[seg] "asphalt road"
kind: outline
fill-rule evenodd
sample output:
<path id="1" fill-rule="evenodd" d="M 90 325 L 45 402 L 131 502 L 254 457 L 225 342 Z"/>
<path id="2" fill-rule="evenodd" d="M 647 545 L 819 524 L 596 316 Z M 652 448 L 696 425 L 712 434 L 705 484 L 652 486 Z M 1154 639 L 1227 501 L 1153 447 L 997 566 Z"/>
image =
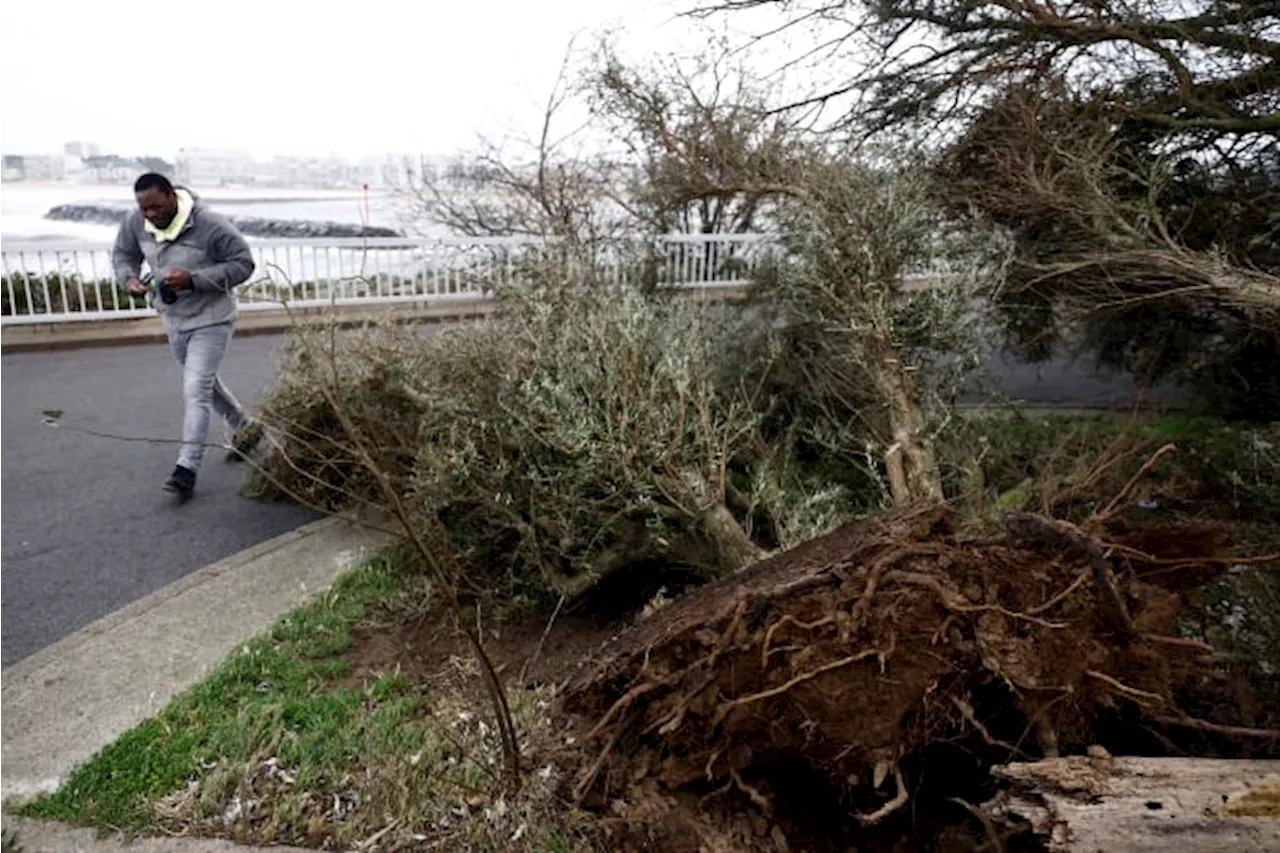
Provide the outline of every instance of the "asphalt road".
<path id="1" fill-rule="evenodd" d="M 158 487 L 173 467 L 176 445 L 93 437 L 74 432 L 74 426 L 131 438 L 171 440 L 180 435 L 181 399 L 179 372 L 164 346 L 129 347 L 3 356 L 0 459 L 2 534 L 0 541 L 3 663 L 6 667 L 85 625 L 197 569 L 314 519 L 314 514 L 286 505 L 250 501 L 237 495 L 245 468 L 224 462 L 220 450 L 209 451 L 194 500 L 181 508 Z M 1031 403 L 1126 407 L 1134 395 L 1131 383 L 1090 377 L 1087 368 L 1061 360 L 1034 367 L 998 357 L 991 366 L 1001 392 Z M 223 365 L 222 378 L 245 405 L 252 405 L 275 374 L 279 336 L 235 339 Z M 41 412 L 62 409 L 62 428 L 43 426 Z"/>
<path id="2" fill-rule="evenodd" d="M 134 438 L 169 439 L 180 437 L 182 406 L 180 373 L 165 346 L 149 346 L 3 355 L 0 458 L 0 587 L 0 658 L 6 667 L 87 624 L 191 572 L 318 517 L 293 506 L 250 501 L 237 495 L 245 467 L 224 462 L 221 450 L 208 450 L 194 500 L 181 507 L 159 488 L 174 464 L 178 446 L 94 437 L 74 432 L 73 426 Z M 233 340 L 220 375 L 244 405 L 251 405 L 275 374 L 278 337 Z M 62 409 L 64 429 L 42 425 L 42 410 Z M 221 423 L 211 437 L 221 438 Z"/>
<path id="3" fill-rule="evenodd" d="M 1146 390 L 1140 396 L 1136 384 L 1130 377 L 1098 375 L 1087 360 L 1076 361 L 1062 356 L 1037 365 L 1023 363 L 999 352 L 987 362 L 987 378 L 975 383 L 974 390 L 961 396 L 960 403 L 986 402 L 995 399 L 1006 399 L 1036 406 L 1055 406 L 1126 410 L 1139 401 L 1146 407 L 1156 407 L 1168 410 L 1185 409 L 1193 405 L 1188 395 L 1176 387 L 1166 385 Z"/>

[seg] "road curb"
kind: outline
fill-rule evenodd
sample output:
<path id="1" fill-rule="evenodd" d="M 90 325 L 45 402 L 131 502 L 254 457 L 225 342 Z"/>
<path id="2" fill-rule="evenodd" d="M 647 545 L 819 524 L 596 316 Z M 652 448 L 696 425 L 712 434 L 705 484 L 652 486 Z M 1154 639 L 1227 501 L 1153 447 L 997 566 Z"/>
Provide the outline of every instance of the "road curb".
<path id="1" fill-rule="evenodd" d="M 371 307 L 254 311 L 242 311 L 237 318 L 235 333 L 237 337 L 276 334 L 319 322 L 332 323 L 341 328 L 350 328 L 373 322 L 423 323 L 461 321 L 482 318 L 493 314 L 493 305 L 488 301 L 466 298 L 443 300 L 425 305 L 409 304 Z M 12 354 L 166 343 L 162 318 L 155 316 L 147 318 L 8 325 L 0 333 L 0 353 Z"/>
<path id="2" fill-rule="evenodd" d="M 959 403 L 954 407 L 958 415 L 967 418 L 989 417 L 996 418 L 1039 418 L 1048 417 L 1117 418 L 1123 417 L 1146 418 L 1167 414 L 1187 412 L 1191 409 L 1168 406 L 1152 406 L 1137 408 L 1130 406 L 1100 404 L 1093 406 L 1082 406 L 1078 404 L 1011 401 L 1007 403 Z"/>
<path id="3" fill-rule="evenodd" d="M 261 847 L 238 845 L 226 840 L 203 838 L 150 837 L 129 840 L 119 834 L 99 838 L 96 830 L 89 828 L 79 828 L 53 821 L 36 820 L 5 814 L 5 833 L 14 832 L 17 848 L 23 853 L 305 853 L 315 853 L 305 848 L 282 846 Z"/>
<path id="4" fill-rule="evenodd" d="M 191 573 L 93 622 L 76 632 L 63 638 L 3 670 L 4 680 L 10 683 L 30 678 L 33 674 L 51 663 L 72 653 L 94 637 L 99 636 L 210 580 L 274 551 L 319 532 L 348 523 L 344 518 L 328 517 L 307 524 L 246 549 Z"/>
<path id="5" fill-rule="evenodd" d="M 341 328 L 351 328 L 373 322 L 422 323 L 464 322 L 489 317 L 496 313 L 497 301 L 487 297 L 462 296 L 436 299 L 427 303 L 410 302 L 388 305 L 328 307 L 286 310 L 241 311 L 236 323 L 236 337 L 283 333 L 301 325 L 332 323 Z M 11 354 L 164 343 L 167 339 L 159 316 L 141 318 L 6 325 L 0 333 L 0 353 Z M 745 292 L 745 287 L 722 286 L 714 288 L 683 291 L 688 297 L 712 301 L 740 298 Z"/>
<path id="6" fill-rule="evenodd" d="M 316 521 L 211 564 L 104 617 L 3 671 L 3 757 L 2 776 L 4 804 L 7 809 L 58 787 L 71 771 L 120 735 L 154 715 L 174 696 L 197 682 L 247 640 L 270 628 L 279 617 L 329 587 L 335 578 L 392 544 L 397 537 L 372 527 L 381 520 L 333 517 Z"/>

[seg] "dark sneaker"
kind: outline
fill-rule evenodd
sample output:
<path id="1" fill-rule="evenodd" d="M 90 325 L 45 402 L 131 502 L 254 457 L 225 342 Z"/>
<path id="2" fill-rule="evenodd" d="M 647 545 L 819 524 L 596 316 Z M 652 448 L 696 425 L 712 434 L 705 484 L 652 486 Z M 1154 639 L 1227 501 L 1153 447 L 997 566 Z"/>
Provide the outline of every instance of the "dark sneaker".
<path id="1" fill-rule="evenodd" d="M 228 461 L 235 462 L 243 461 L 253 452 L 262 440 L 264 433 L 263 425 L 258 420 L 250 420 L 240 427 L 234 434 L 226 457 Z"/>
<path id="2" fill-rule="evenodd" d="M 193 495 L 196 479 L 196 472 L 180 465 L 175 467 L 174 471 L 162 486 L 163 490 L 177 495 L 184 500 L 188 499 Z"/>

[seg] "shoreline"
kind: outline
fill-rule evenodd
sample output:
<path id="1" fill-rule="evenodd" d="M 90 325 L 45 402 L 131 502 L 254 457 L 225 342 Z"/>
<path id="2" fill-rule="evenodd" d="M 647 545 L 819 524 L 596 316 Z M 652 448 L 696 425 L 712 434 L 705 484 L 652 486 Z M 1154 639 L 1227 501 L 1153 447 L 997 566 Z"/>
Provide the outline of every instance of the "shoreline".
<path id="1" fill-rule="evenodd" d="M 355 224 L 313 217 L 247 216 L 224 214 L 230 223 L 245 237 L 286 238 L 349 238 L 353 237 L 392 238 L 405 236 L 396 229 L 364 224 Z M 51 208 L 43 218 L 55 222 L 69 222 L 119 227 L 134 209 L 134 205 L 124 202 L 95 202 L 62 204 Z M 237 207 L 214 199 L 212 205 L 226 207 Z"/>
<path id="2" fill-rule="evenodd" d="M 363 198 L 364 190 L 359 187 L 339 187 L 327 188 L 304 186 L 211 185 L 185 185 L 204 197 L 217 198 L 225 194 L 227 203 L 240 202 L 278 202 L 282 203 L 334 199 Z M 83 192 L 87 194 L 130 195 L 131 182 L 120 183 L 25 181 L 0 181 L 0 199 L 5 191 L 62 192 Z M 395 195 L 394 188 L 370 186 L 369 193 L 370 197 L 390 197 Z"/>
<path id="3" fill-rule="evenodd" d="M 207 204 L 229 216 L 246 219 L 337 223 L 357 228 L 364 226 L 398 231 L 404 228 L 400 200 L 396 193 L 386 190 L 371 190 L 367 199 L 361 190 L 245 187 L 199 187 L 191 187 Z M 0 237 L 6 243 L 62 242 L 66 243 L 97 242 L 114 239 L 114 226 L 83 220 L 68 221 L 48 218 L 48 214 L 57 208 L 82 207 L 121 209 L 132 205 L 131 188 L 125 184 L 6 181 L 0 184 Z M 366 219 L 366 208 L 372 215 Z"/>

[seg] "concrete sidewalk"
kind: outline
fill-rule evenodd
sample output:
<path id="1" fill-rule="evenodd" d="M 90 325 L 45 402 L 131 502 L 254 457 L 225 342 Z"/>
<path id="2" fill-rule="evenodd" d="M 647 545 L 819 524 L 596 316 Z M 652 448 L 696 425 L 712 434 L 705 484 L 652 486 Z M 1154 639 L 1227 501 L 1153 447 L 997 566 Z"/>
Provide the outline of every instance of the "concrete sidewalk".
<path id="1" fill-rule="evenodd" d="M 4 828 L 6 833 L 15 832 L 17 844 L 22 853 L 292 853 L 315 853 L 305 848 L 278 846 L 265 847 L 237 845 L 228 841 L 214 839 L 162 837 L 140 838 L 130 842 L 118 836 L 98 838 L 95 829 L 76 828 L 50 821 L 40 821 L 5 815 Z"/>
<path id="2" fill-rule="evenodd" d="M 281 333 L 299 324 L 335 319 L 340 327 L 358 326 L 370 322 L 385 322 L 389 317 L 398 322 L 430 323 L 472 319 L 490 315 L 495 309 L 491 301 L 469 297 L 443 299 L 427 303 L 331 309 L 296 309 L 292 313 L 281 310 L 241 311 L 236 323 L 237 337 Z M 0 350 L 4 353 L 37 352 L 166 342 L 162 319 L 157 316 L 143 318 L 39 323 L 5 325 L 0 333 Z"/>
<path id="3" fill-rule="evenodd" d="M 173 696 L 198 681 L 242 643 L 272 626 L 280 616 L 327 588 L 338 575 L 354 567 L 394 542 L 393 535 L 330 517 L 287 533 L 198 571 L 102 619 L 5 670 L 2 689 L 2 791 L 6 806 L 56 788 L 73 769 L 126 731 L 158 712 Z"/>

